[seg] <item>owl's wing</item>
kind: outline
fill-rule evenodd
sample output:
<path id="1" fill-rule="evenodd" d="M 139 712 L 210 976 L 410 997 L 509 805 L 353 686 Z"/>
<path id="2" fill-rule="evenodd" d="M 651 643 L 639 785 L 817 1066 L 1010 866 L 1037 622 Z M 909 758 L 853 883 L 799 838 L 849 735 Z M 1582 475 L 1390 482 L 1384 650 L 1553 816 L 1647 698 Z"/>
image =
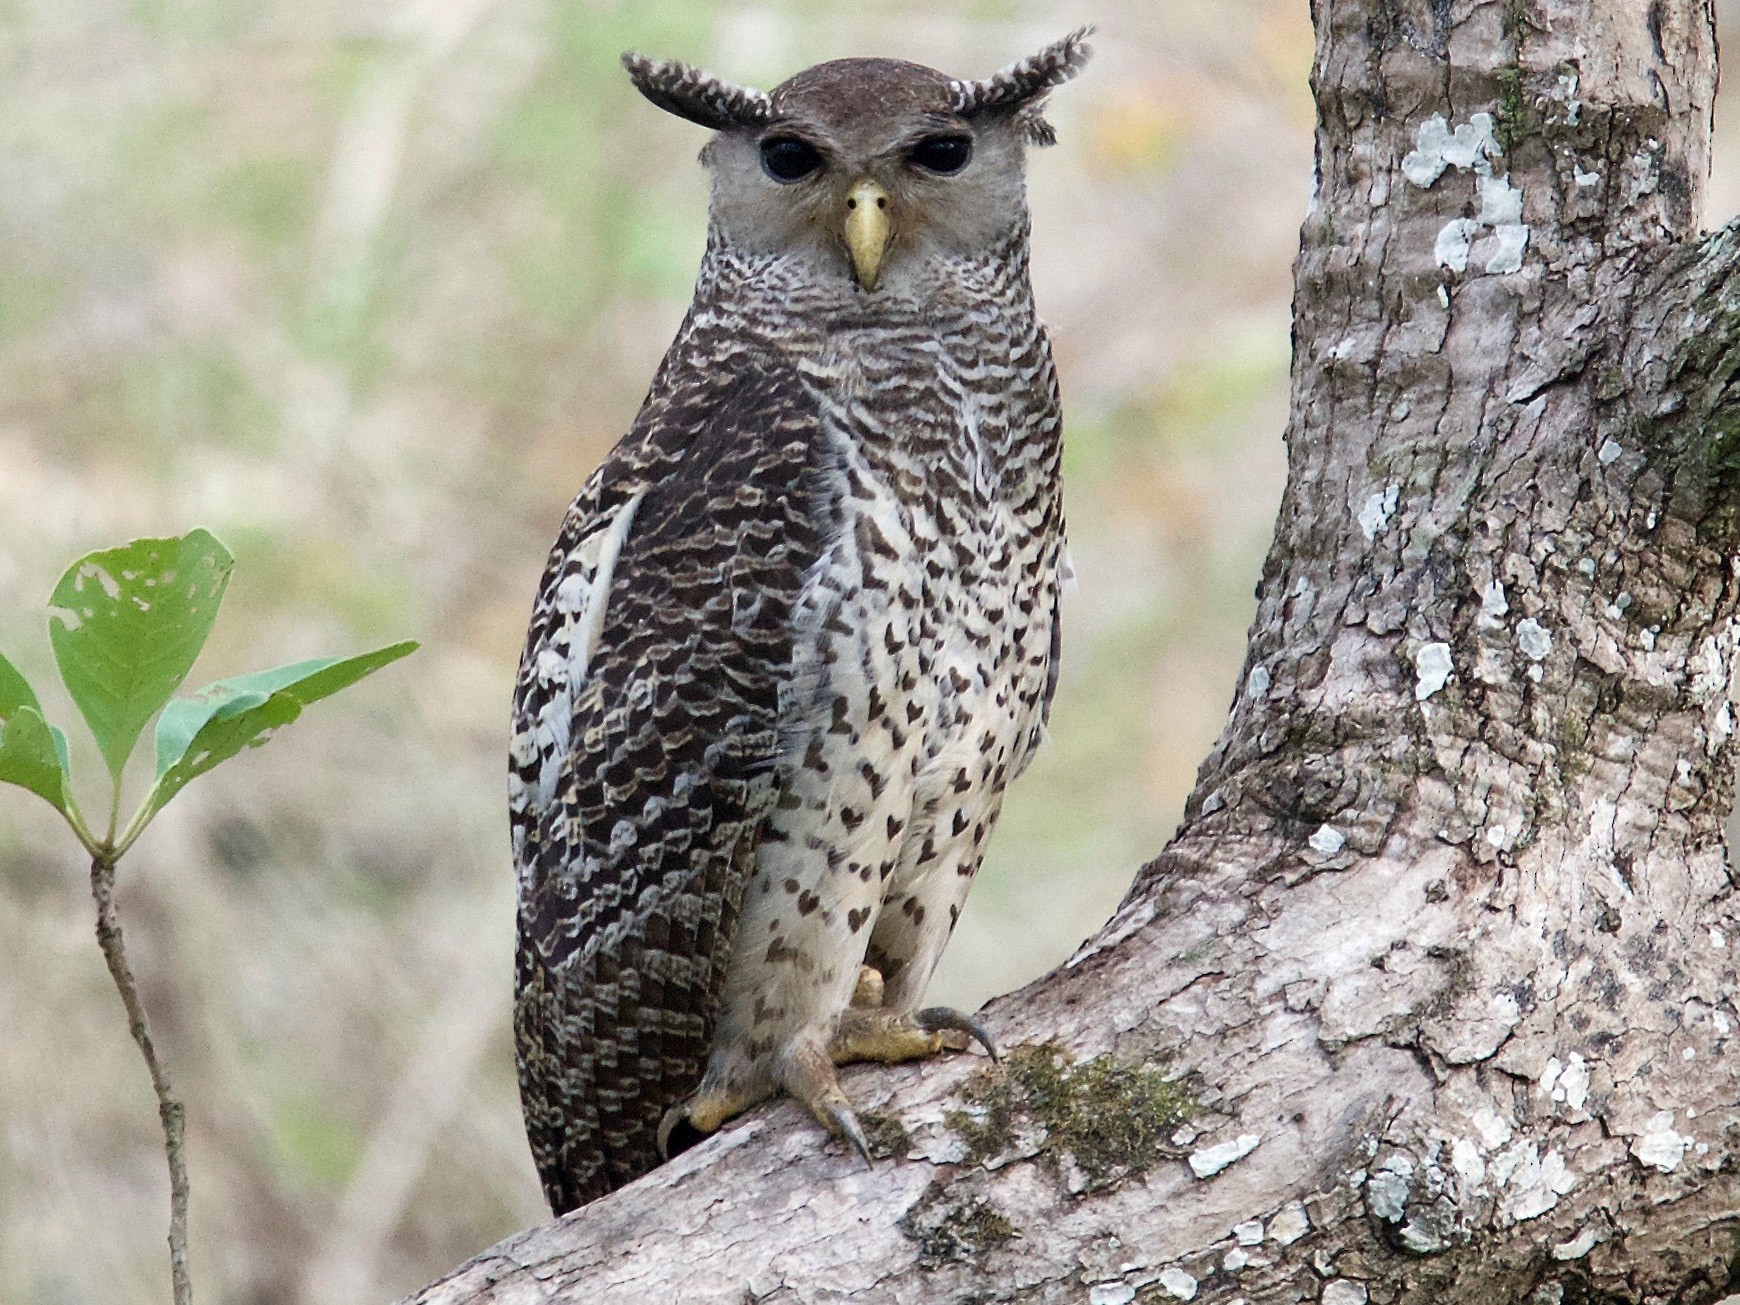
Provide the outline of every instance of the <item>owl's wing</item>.
<path id="1" fill-rule="evenodd" d="M 741 901 L 753 864 L 760 824 L 776 798 L 781 733 L 792 696 L 792 613 L 823 536 L 816 408 L 789 361 L 741 352 L 721 365 L 667 365 L 630 433 L 594 475 L 571 509 L 541 586 L 516 691 L 510 805 L 519 882 L 516 1033 L 523 1105 L 534 1155 L 551 1207 L 559 1214 L 628 1182 L 657 1164 L 656 1130 L 664 1111 L 694 1091 L 707 1058 Z"/>

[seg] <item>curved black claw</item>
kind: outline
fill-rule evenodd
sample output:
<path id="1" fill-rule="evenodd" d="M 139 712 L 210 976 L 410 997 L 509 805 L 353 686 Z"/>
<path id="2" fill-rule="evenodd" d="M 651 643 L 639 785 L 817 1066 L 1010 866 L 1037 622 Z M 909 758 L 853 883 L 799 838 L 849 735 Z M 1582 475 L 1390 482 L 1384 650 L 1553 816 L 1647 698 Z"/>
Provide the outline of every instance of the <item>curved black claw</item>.
<path id="1" fill-rule="evenodd" d="M 977 1019 L 947 1007 L 932 1007 L 920 1011 L 914 1018 L 918 1026 L 929 1032 L 953 1031 L 965 1034 L 980 1044 L 993 1061 L 1000 1061 L 1001 1054 L 989 1031 Z"/>
<path id="2" fill-rule="evenodd" d="M 669 1108 L 662 1117 L 656 1135 L 658 1151 L 661 1161 L 667 1162 L 671 1159 L 670 1143 L 673 1130 L 686 1119 L 685 1106 L 679 1105 Z"/>
<path id="3" fill-rule="evenodd" d="M 870 1167 L 874 1167 L 874 1161 L 867 1138 L 854 1111 L 849 1106 L 841 1104 L 829 1107 L 828 1114 L 839 1131 L 856 1149 L 862 1156 Z"/>
<path id="4" fill-rule="evenodd" d="M 657 1134 L 657 1141 L 661 1162 L 667 1162 L 706 1140 L 709 1135 L 697 1127 L 686 1112 L 686 1106 L 679 1105 L 668 1110 L 661 1120 Z"/>

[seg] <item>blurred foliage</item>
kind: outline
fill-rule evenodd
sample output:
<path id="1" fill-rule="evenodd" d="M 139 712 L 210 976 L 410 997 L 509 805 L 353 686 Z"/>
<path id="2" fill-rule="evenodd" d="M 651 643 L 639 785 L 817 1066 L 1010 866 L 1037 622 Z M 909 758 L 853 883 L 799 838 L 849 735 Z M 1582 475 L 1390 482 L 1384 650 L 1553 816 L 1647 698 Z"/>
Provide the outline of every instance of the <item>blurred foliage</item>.
<path id="1" fill-rule="evenodd" d="M 226 613 L 194 674 L 210 681 L 270 658 L 421 637 L 419 658 L 313 717 L 234 775 L 217 772 L 166 811 L 120 886 L 136 968 L 190 1114 L 202 1299 L 227 1305 L 347 1305 L 404 1291 L 543 1213 L 520 1129 L 508 1027 L 512 911 L 504 801 L 507 698 L 534 585 L 568 499 L 627 424 L 684 309 L 706 229 L 700 131 L 641 102 L 617 67 L 624 48 L 682 57 L 765 86 L 823 57 L 887 53 L 978 76 L 1088 19 L 1101 24 L 1098 62 L 1052 106 L 1063 143 L 1031 160 L 1037 292 L 1055 338 L 1068 409 L 1067 495 L 1079 589 L 1067 602 L 1066 663 L 1048 746 L 1017 788 L 931 996 L 970 1007 L 1057 964 L 1112 911 L 1139 864 L 1162 846 L 1229 700 L 1282 475 L 1291 259 L 1310 181 L 1309 18 L 1297 0 L 1064 3 L 1000 0 L 628 4 L 618 0 L 407 0 L 377 7 L 279 0 L 0 0 L 0 640 L 35 683 L 52 682 L 36 613 L 63 560 L 108 540 L 213 525 L 239 559 Z M 162 1181 L 150 1106 L 89 936 L 81 866 L 57 850 L 51 815 L 6 804 L 0 821 L 0 1305 L 103 1305 L 160 1298 Z"/>

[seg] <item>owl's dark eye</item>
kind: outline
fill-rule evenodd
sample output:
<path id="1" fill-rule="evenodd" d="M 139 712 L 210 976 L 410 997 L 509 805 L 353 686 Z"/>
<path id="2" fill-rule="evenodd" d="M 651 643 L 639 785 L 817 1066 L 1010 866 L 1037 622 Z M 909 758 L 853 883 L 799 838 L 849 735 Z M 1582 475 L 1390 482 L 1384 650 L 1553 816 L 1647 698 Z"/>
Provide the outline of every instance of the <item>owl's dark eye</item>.
<path id="1" fill-rule="evenodd" d="M 952 175 L 962 170 L 972 157 L 972 142 L 970 137 L 963 135 L 931 136 L 918 143 L 909 153 L 909 160 L 918 167 L 940 175 Z"/>
<path id="2" fill-rule="evenodd" d="M 763 167 L 770 177 L 783 184 L 797 182 L 823 166 L 822 156 L 814 147 L 796 137 L 775 137 L 763 141 L 760 148 Z"/>

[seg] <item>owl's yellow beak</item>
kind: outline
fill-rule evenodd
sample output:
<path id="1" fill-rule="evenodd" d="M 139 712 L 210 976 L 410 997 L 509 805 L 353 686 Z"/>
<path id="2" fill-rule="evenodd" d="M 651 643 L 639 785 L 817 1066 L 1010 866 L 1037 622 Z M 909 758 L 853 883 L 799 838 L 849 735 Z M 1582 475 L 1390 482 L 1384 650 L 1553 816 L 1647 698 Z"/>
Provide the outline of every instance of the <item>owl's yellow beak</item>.
<path id="1" fill-rule="evenodd" d="M 858 283 L 866 290 L 875 290 L 882 263 L 891 235 L 891 226 L 888 214 L 890 198 L 887 191 L 874 181 L 867 178 L 858 182 L 848 195 L 844 235 Z"/>

